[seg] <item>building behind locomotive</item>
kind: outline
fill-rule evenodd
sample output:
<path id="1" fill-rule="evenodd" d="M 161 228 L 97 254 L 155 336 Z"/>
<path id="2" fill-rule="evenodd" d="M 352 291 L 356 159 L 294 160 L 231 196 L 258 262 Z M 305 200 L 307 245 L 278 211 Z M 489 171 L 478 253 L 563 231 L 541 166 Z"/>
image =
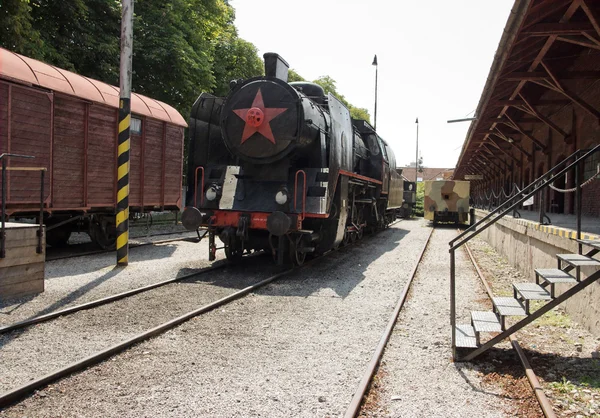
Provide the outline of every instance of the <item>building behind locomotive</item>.
<path id="1" fill-rule="evenodd" d="M 382 226 L 389 220 L 389 213 L 402 205 L 402 179 L 395 169 L 395 159 L 391 150 L 367 122 L 351 119 L 348 109 L 332 95 L 326 96 L 320 86 L 310 83 L 287 83 L 288 65 L 279 55 L 268 53 L 265 57 L 265 76 L 244 80 L 233 81 L 227 99 L 202 93 L 193 106 L 190 120 L 189 191 L 187 201 L 194 204 L 184 211 L 182 222 L 190 229 L 206 226 L 209 231 L 210 258 L 214 260 L 216 248 L 215 235 L 222 239 L 227 258 L 238 259 L 247 250 L 270 249 L 282 263 L 288 254 L 300 265 L 307 253 L 327 251 L 344 241 L 359 238 L 372 217 Z"/>
<path id="2" fill-rule="evenodd" d="M 465 224 L 469 222 L 470 181 L 455 181 L 438 180 L 434 181 L 424 181 L 424 217 L 436 224 L 440 222 L 447 223 Z"/>

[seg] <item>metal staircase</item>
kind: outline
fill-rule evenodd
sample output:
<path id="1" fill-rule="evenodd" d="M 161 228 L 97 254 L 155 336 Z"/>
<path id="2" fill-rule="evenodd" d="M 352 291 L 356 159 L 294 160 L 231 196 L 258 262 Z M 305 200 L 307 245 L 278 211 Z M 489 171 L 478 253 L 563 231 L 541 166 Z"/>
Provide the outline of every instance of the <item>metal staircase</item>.
<path id="1" fill-rule="evenodd" d="M 595 153 L 600 151 L 599 145 L 588 151 L 578 151 L 565 159 L 524 189 L 520 195 L 514 196 L 466 230 L 450 242 L 450 298 L 453 358 L 457 361 L 470 361 L 509 336 L 532 322 L 596 281 L 600 279 L 600 260 L 592 257 L 600 252 L 600 240 L 581 240 L 581 171 L 584 161 Z M 577 229 L 578 254 L 557 254 L 557 269 L 535 269 L 535 282 L 519 283 L 513 284 L 513 297 L 492 297 L 493 311 L 471 311 L 471 322 L 467 324 L 456 324 L 455 259 L 455 251 L 470 240 L 516 208 L 524 201 L 550 185 L 558 178 L 565 175 L 571 169 L 575 170 L 576 181 Z M 581 267 L 598 268 L 592 273 L 581 280 Z M 557 297 L 555 289 L 556 284 L 570 285 L 568 289 Z M 545 303 L 532 313 L 530 306 L 530 301 L 540 301 Z M 496 333 L 496 335 L 482 343 L 481 333 Z M 506 317 L 522 318 L 507 328 Z M 584 246 L 588 252 L 583 254 Z"/>

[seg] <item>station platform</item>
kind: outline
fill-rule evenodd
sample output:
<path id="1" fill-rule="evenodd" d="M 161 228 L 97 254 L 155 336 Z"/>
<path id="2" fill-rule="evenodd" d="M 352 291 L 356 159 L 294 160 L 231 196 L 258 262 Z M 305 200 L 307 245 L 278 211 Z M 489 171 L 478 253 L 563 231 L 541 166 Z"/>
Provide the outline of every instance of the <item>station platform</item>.
<path id="1" fill-rule="evenodd" d="M 573 234 L 576 230 L 576 216 L 567 214 L 556 214 L 548 213 L 547 215 L 551 222 L 551 225 L 539 225 L 539 212 L 537 211 L 520 210 L 521 220 L 525 222 L 525 225 L 530 226 L 532 222 L 537 225 L 539 230 L 557 235 L 566 236 L 572 238 L 576 238 Z M 589 236 L 600 236 L 600 217 L 582 216 L 582 232 Z M 584 239 L 594 239 L 589 237 L 588 238 L 582 237 Z M 565 232 L 565 231 L 569 231 L 567 236 Z"/>

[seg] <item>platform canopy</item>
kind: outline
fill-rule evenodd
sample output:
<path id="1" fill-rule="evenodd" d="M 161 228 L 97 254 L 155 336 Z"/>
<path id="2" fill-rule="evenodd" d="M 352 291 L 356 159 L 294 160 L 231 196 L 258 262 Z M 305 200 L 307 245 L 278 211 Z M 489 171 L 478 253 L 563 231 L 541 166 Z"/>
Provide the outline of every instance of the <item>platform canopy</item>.
<path id="1" fill-rule="evenodd" d="M 553 166 L 560 157 L 564 158 L 573 152 L 599 142 L 600 94 L 600 2 L 591 0 L 516 0 L 505 28 L 476 111 L 476 119 L 471 124 L 456 167 L 454 179 L 464 179 L 466 175 L 482 175 L 484 182 L 494 181 L 501 184 L 527 184 L 540 174 Z"/>

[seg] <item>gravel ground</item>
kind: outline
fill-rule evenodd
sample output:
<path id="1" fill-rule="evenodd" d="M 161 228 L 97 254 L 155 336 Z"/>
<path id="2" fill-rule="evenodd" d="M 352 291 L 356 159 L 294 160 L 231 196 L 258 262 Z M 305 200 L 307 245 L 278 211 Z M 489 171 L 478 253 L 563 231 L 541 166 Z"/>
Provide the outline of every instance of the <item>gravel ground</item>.
<path id="1" fill-rule="evenodd" d="M 361 416 L 426 417 L 505 417 L 512 407 L 511 400 L 503 396 L 501 388 L 495 385 L 486 385 L 472 363 L 453 363 L 451 359 L 451 343 L 449 321 L 449 263 L 448 243 L 457 233 L 455 228 L 438 227 L 434 232 L 422 263 L 418 270 L 408 299 L 400 315 L 383 357 L 382 362 Z M 462 249 L 456 252 L 457 314 L 457 323 L 469 323 L 470 310 L 486 308 L 483 304 L 486 295 L 476 276 L 467 255 Z"/>
<path id="2" fill-rule="evenodd" d="M 273 266 L 264 267 L 266 256 L 249 259 L 244 267 L 232 266 L 177 283 L 164 286 L 109 304 L 76 313 L 34 326 L 28 329 L 11 332 L 0 336 L 0 364 L 3 364 L 0 381 L 0 393 L 24 384 L 30 380 L 53 371 L 131 337 L 171 319 L 226 296 L 233 292 L 230 287 L 242 288 L 259 281 L 278 270 Z"/>
<path id="3" fill-rule="evenodd" d="M 115 252 L 52 261 L 46 262 L 45 281 L 45 291 L 38 295 L 0 300 L 0 325 L 4 325 L 86 302 L 178 276 L 209 266 L 208 255 L 208 243 L 206 239 L 199 244 L 181 241 L 130 249 L 130 262 L 128 268 L 116 268 Z M 222 252 L 218 252 L 218 257 L 223 258 Z"/>
<path id="4" fill-rule="evenodd" d="M 98 366 L 59 382 L 1 413 L 2 416 L 99 416 L 336 416 L 343 415 L 428 234 L 429 230 L 421 220 L 400 222 L 387 231 L 365 239 L 353 247 L 341 250 L 294 275 L 271 284 L 262 290 L 225 307 L 196 318 L 161 336 L 141 344 Z"/>

